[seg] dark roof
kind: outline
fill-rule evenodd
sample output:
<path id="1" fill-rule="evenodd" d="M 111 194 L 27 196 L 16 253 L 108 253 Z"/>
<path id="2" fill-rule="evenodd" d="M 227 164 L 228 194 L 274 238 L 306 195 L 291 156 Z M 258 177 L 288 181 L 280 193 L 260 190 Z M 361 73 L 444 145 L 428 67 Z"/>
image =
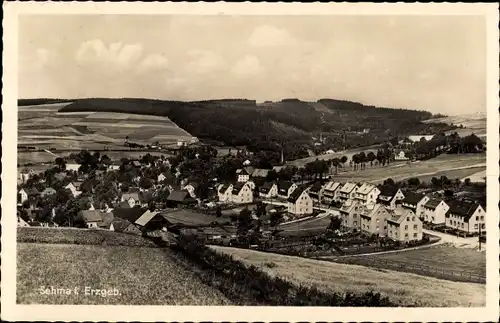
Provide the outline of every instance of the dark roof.
<path id="1" fill-rule="evenodd" d="M 118 208 L 123 208 L 128 209 L 126 208 L 131 208 L 129 204 L 125 201 L 122 202 L 121 201 L 118 205 Z"/>
<path id="2" fill-rule="evenodd" d="M 399 188 L 400 187 L 389 185 L 380 185 L 382 186 L 379 186 L 380 193 L 381 191 L 380 195 L 385 196 L 393 196 L 398 192 Z"/>
<path id="3" fill-rule="evenodd" d="M 224 193 L 225 193 L 230 186 L 232 184 L 224 184 L 220 187 L 219 192 Z"/>
<path id="4" fill-rule="evenodd" d="M 275 183 L 273 182 L 268 182 L 264 183 L 259 189 L 259 192 L 266 193 L 268 193 Z"/>
<path id="5" fill-rule="evenodd" d="M 451 214 L 457 215 L 461 217 L 463 217 L 465 222 L 468 222 L 469 220 L 480 205 L 480 204 L 474 201 L 462 200 L 460 201 L 456 200 L 452 200 L 447 203 L 450 207 L 446 215 L 448 216 Z"/>
<path id="6" fill-rule="evenodd" d="M 242 190 L 246 183 L 236 183 L 233 187 L 233 189 L 232 194 L 237 195 L 238 195 L 241 190 Z"/>
<path id="7" fill-rule="evenodd" d="M 79 212 L 78 216 L 86 222 L 101 222 L 103 219 L 103 213 L 99 211 L 95 210 L 83 210 Z"/>
<path id="8" fill-rule="evenodd" d="M 313 193 L 319 193 L 322 188 L 322 186 L 320 182 L 316 182 L 311 186 L 310 191 Z"/>
<path id="9" fill-rule="evenodd" d="M 297 203 L 296 202 L 304 191 L 305 189 L 305 187 L 298 187 L 298 188 L 294 190 L 288 199 L 288 202 L 295 203 Z"/>
<path id="10" fill-rule="evenodd" d="M 128 226 L 132 224 L 132 223 L 124 219 L 120 218 L 115 218 L 112 220 L 113 228 L 114 226 L 114 231 L 119 232 L 123 232 Z"/>
<path id="11" fill-rule="evenodd" d="M 134 223 L 138 218 L 142 216 L 142 214 L 148 209 L 142 208 L 115 208 L 112 212 L 115 217 L 118 218 L 124 219 L 132 223 Z"/>
<path id="12" fill-rule="evenodd" d="M 434 209 L 440 204 L 442 200 L 440 199 L 431 198 L 425 205 L 426 208 Z"/>
<path id="13" fill-rule="evenodd" d="M 289 189 L 293 184 L 292 182 L 288 181 L 280 181 L 278 184 L 278 189 L 280 190 L 284 190 L 288 191 Z"/>
<path id="14" fill-rule="evenodd" d="M 182 190 L 175 190 L 171 192 L 167 199 L 168 201 L 172 201 L 181 202 L 186 200 L 189 196 L 189 195 L 188 191 Z"/>
<path id="15" fill-rule="evenodd" d="M 417 203 L 421 201 L 424 196 L 424 194 L 417 193 L 411 192 L 406 192 L 405 194 L 405 198 L 403 199 L 403 203 L 407 203 L 412 205 L 416 205 Z"/>

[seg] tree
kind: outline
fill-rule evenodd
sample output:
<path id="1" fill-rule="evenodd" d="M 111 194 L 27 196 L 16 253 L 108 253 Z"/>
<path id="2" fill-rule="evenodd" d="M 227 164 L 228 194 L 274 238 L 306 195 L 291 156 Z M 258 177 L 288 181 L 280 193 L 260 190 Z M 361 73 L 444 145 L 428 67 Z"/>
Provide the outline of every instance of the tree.
<path id="1" fill-rule="evenodd" d="M 386 185 L 389 186 L 394 186 L 396 185 L 394 180 L 391 178 L 387 178 L 389 179 L 384 180 L 383 185 L 386 186 Z"/>
<path id="2" fill-rule="evenodd" d="M 464 185 L 466 186 L 470 186 L 471 182 L 471 179 L 470 178 L 466 178 L 464 181 Z"/>
<path id="3" fill-rule="evenodd" d="M 367 168 L 365 166 L 365 164 L 367 161 L 367 160 L 365 152 L 362 152 L 358 154 L 358 159 L 361 164 L 361 169 Z"/>
<path id="4" fill-rule="evenodd" d="M 144 189 L 150 189 L 153 185 L 152 180 L 149 178 L 145 176 L 141 177 L 141 178 L 139 182 L 139 186 Z"/>
<path id="5" fill-rule="evenodd" d="M 342 164 L 345 164 L 347 162 L 348 158 L 346 156 L 342 156 L 340 160 Z"/>
<path id="6" fill-rule="evenodd" d="M 272 212 L 270 216 L 270 225 L 276 229 L 279 224 L 283 219 L 283 216 L 281 212 Z"/>
<path id="7" fill-rule="evenodd" d="M 216 217 L 218 218 L 222 217 L 222 211 L 220 205 L 217 205 L 216 210 Z"/>
<path id="8" fill-rule="evenodd" d="M 408 185 L 413 186 L 418 186 L 420 185 L 420 181 L 419 178 L 413 177 L 414 178 L 410 178 L 407 180 L 408 184 Z"/>
<path id="9" fill-rule="evenodd" d="M 333 216 L 331 217 L 330 218 L 330 222 L 328 228 L 330 230 L 338 230 L 340 229 L 342 224 L 342 220 L 339 217 Z"/>
<path id="10" fill-rule="evenodd" d="M 66 163 L 64 159 L 60 157 L 58 157 L 55 159 L 55 163 L 60 170 L 65 170 L 66 168 Z"/>
<path id="11" fill-rule="evenodd" d="M 266 208 L 264 203 L 263 202 L 259 202 L 256 206 L 256 216 L 260 218 L 262 216 L 266 214 Z"/>
<path id="12" fill-rule="evenodd" d="M 278 173 L 274 170 L 270 170 L 267 175 L 266 177 L 266 181 L 270 182 L 274 181 L 278 179 Z"/>
<path id="13" fill-rule="evenodd" d="M 367 155 L 367 159 L 366 159 L 369 163 L 370 161 L 370 167 L 374 166 L 373 165 L 373 161 L 376 159 L 375 153 L 374 155 L 373 151 L 369 151 Z"/>
<path id="14" fill-rule="evenodd" d="M 245 235 L 247 234 L 251 224 L 251 213 L 250 211 L 247 207 L 240 211 L 238 218 L 237 230 L 239 235 Z"/>

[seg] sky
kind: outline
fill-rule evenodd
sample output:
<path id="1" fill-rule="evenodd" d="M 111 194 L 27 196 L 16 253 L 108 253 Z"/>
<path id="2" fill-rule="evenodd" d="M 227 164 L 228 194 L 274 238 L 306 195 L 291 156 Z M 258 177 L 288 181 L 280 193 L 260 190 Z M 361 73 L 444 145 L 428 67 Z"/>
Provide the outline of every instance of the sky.
<path id="1" fill-rule="evenodd" d="M 323 98 L 350 100 L 371 105 L 422 110 L 453 115 L 486 111 L 486 27 L 484 18 L 479 16 L 257 16 L 129 15 L 24 15 L 19 17 L 18 60 L 18 90 L 20 98 L 141 97 L 177 100 L 199 100 L 223 98 L 245 98 L 260 101 L 292 98 L 313 101 Z"/>

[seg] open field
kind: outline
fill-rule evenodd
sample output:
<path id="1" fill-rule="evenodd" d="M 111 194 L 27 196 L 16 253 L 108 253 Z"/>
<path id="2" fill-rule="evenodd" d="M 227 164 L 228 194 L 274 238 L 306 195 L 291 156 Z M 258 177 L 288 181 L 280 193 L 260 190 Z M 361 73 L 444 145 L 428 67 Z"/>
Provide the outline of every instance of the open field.
<path id="1" fill-rule="evenodd" d="M 348 159 L 347 164 L 351 160 L 352 156 L 361 152 L 369 153 L 370 151 L 376 154 L 377 150 L 381 145 L 374 145 L 376 146 L 363 147 L 359 148 L 349 149 L 345 151 L 331 154 L 327 154 L 304 158 L 298 159 L 291 161 L 286 162 L 287 165 L 291 165 L 299 167 L 303 167 L 308 163 L 315 161 L 316 159 L 323 160 L 329 160 L 335 158 L 340 158 L 345 155 Z"/>
<path id="2" fill-rule="evenodd" d="M 474 249 L 458 248 L 449 245 L 442 244 L 435 246 L 411 250 L 404 250 L 397 252 L 391 252 L 378 254 L 338 258 L 333 261 L 349 264 L 353 264 L 382 269 L 389 269 L 403 272 L 414 273 L 426 276 L 456 281 L 480 283 L 484 283 L 486 275 L 486 257 L 484 252 L 480 252 Z"/>
<path id="3" fill-rule="evenodd" d="M 110 246 L 87 246 L 52 244 L 18 243 L 17 248 L 17 303 L 26 304 L 50 304 L 147 305 L 228 305 L 232 303 L 218 291 L 205 285 L 186 267 L 180 264 L 169 249 Z M 85 295 L 85 287 L 96 289 L 116 289 L 118 294 L 105 297 L 99 296 Z M 69 289 L 73 292 L 69 295 L 42 295 L 40 291 L 41 286 Z M 80 289 L 78 296 L 74 292 L 75 287 Z"/>
<path id="4" fill-rule="evenodd" d="M 70 103 L 59 103 L 35 106 L 23 106 L 18 108 L 18 144 L 23 145 L 61 149 L 103 149 L 104 145 L 122 147 L 127 137 L 138 143 L 151 144 L 157 141 L 161 144 L 171 144 L 181 140 L 190 141 L 194 138 L 184 130 L 180 128 L 167 117 L 107 112 L 81 112 L 61 113 L 57 111 Z"/>
<path id="5" fill-rule="evenodd" d="M 452 130 L 446 132 L 448 135 L 456 131 L 461 137 L 469 135 L 473 133 L 479 137 L 483 137 L 485 139 L 487 133 L 486 126 L 486 114 L 482 113 L 477 113 L 475 114 L 462 115 L 454 116 L 450 116 L 442 118 L 431 119 L 423 121 L 425 123 L 441 123 L 453 124 L 459 126 L 461 125 L 465 128 Z"/>
<path id="6" fill-rule="evenodd" d="M 273 277 L 278 276 L 299 285 L 306 286 L 314 286 L 325 292 L 350 292 L 362 293 L 372 289 L 388 297 L 392 301 L 402 305 L 416 304 L 423 307 L 484 306 L 486 295 L 485 286 L 478 284 L 453 282 L 412 274 L 380 269 L 372 269 L 362 266 L 341 264 L 289 256 L 260 252 L 252 250 L 213 246 L 215 250 L 231 255 L 249 265 L 255 265 Z"/>
<path id="7" fill-rule="evenodd" d="M 471 168 L 475 170 L 471 174 L 478 171 L 478 167 L 486 167 L 486 154 L 463 155 L 445 154 L 432 159 L 408 164 L 392 164 L 386 167 L 379 167 L 369 168 L 352 172 L 344 173 L 334 176 L 334 180 L 343 182 L 350 181 L 355 181 L 377 183 L 383 182 L 386 178 L 391 178 L 396 181 L 399 181 L 413 177 L 420 177 L 426 176 L 435 177 L 439 172 L 439 176 L 444 175 L 449 176 L 445 173 L 451 170 Z"/>
<path id="8" fill-rule="evenodd" d="M 468 175 L 462 178 L 462 180 L 464 180 L 468 178 L 472 181 L 470 182 L 485 182 L 484 178 L 486 177 L 486 169 L 483 170 L 478 172 L 470 175 Z"/>
<path id="9" fill-rule="evenodd" d="M 445 176 L 450 179 L 461 179 L 470 178 L 472 182 L 478 181 L 476 177 L 474 177 L 475 174 L 479 174 L 484 173 L 485 175 L 486 167 L 478 167 L 459 169 L 448 170 L 437 172 L 431 175 L 419 176 L 420 181 L 429 182 L 431 181 L 432 177 L 438 177 Z M 476 180 L 472 180 L 473 178 Z M 485 181 L 480 180 L 483 182 Z"/>

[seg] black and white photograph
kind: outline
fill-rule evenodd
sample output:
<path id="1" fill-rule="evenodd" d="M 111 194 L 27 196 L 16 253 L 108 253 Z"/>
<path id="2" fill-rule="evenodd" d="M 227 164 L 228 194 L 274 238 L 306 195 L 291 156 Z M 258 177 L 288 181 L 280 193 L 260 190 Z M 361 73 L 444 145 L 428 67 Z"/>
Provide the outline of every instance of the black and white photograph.
<path id="1" fill-rule="evenodd" d="M 158 11 L 134 9 L 120 11 L 116 3 L 101 4 L 103 11 L 86 6 L 80 13 L 76 2 L 47 8 L 34 3 L 41 11 L 14 11 L 15 5 L 4 6 L 14 16 L 10 52 L 4 52 L 4 93 L 9 93 L 3 104 L 3 162 L 11 161 L 2 174 L 3 192 L 10 191 L 2 200 L 2 232 L 9 231 L 13 270 L 2 268 L 2 286 L 9 273 L 10 291 L 1 295 L 29 313 L 30 306 L 49 305 L 54 316 L 62 305 L 108 305 L 91 314 L 97 320 L 99 311 L 121 312 L 112 306 L 170 306 L 163 314 L 185 307 L 216 306 L 222 319 L 225 308 L 240 309 L 250 317 L 261 309 L 272 311 L 278 320 L 303 310 L 302 318 L 315 317 L 314 309 L 349 308 L 353 316 L 377 308 L 420 309 L 411 316 L 398 316 L 401 321 L 438 311 L 443 319 L 458 308 L 498 318 L 498 176 L 498 73 L 498 41 L 498 5 L 477 4 L 459 12 L 460 5 L 416 7 L 420 15 L 401 5 L 396 12 L 344 10 L 318 6 L 316 13 L 265 8 L 251 13 L 252 4 L 229 6 L 226 13 L 219 4 L 189 5 L 172 11 L 158 2 Z M 148 319 L 148 310 L 142 310 L 137 318 Z M 64 318 L 71 319 L 71 310 L 66 309 Z"/>

